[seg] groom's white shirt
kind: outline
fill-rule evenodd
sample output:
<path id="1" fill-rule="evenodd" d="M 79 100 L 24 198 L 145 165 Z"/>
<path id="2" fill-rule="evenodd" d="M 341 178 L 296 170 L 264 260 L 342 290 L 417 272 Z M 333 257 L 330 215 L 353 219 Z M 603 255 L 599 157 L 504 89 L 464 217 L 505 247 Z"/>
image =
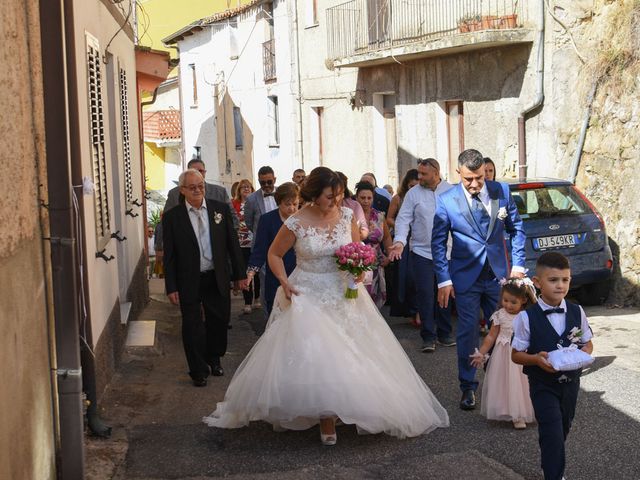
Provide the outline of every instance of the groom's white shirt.
<path id="1" fill-rule="evenodd" d="M 478 196 L 483 205 L 490 216 L 492 216 L 491 199 L 489 195 L 488 190 L 485 183 L 480 191 Z M 464 186 L 462 189 L 465 195 L 465 197 L 470 208 L 471 208 L 472 204 L 472 196 Z"/>

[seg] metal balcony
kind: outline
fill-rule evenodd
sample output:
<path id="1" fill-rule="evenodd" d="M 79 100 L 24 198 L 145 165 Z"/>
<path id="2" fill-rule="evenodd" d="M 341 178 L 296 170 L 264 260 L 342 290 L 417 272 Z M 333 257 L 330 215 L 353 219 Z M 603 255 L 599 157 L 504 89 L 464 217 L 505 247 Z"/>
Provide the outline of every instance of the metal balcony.
<path id="1" fill-rule="evenodd" d="M 327 9 L 328 49 L 329 59 L 335 67 L 360 67 L 393 62 L 400 59 L 407 60 L 517 43 L 529 43 L 533 41 L 533 31 L 525 27 L 527 20 L 522 0 L 352 0 Z"/>

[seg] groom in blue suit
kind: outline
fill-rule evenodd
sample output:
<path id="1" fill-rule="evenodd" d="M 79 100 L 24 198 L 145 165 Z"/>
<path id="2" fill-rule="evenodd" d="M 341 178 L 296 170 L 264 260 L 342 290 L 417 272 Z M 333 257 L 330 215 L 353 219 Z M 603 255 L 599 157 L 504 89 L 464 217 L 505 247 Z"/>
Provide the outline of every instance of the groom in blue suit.
<path id="1" fill-rule="evenodd" d="M 479 323 L 478 313 L 481 307 L 487 320 L 495 312 L 500 293 L 499 279 L 525 276 L 525 234 L 515 203 L 506 184 L 484 180 L 484 156 L 476 150 L 470 149 L 462 152 L 458 158 L 458 172 L 461 179 L 459 184 L 438 196 L 432 236 L 432 255 L 438 283 L 438 301 L 441 307 L 446 307 L 451 298 L 455 298 L 458 315 L 457 336 L 458 371 L 462 397 L 459 408 L 470 411 L 475 408 L 475 391 L 478 386 L 475 376 L 476 370 L 469 362 L 469 357 L 478 345 Z M 447 261 L 447 244 L 450 233 L 452 237 L 451 261 Z M 511 263 L 505 240 L 505 232 L 509 235 L 512 248 Z"/>

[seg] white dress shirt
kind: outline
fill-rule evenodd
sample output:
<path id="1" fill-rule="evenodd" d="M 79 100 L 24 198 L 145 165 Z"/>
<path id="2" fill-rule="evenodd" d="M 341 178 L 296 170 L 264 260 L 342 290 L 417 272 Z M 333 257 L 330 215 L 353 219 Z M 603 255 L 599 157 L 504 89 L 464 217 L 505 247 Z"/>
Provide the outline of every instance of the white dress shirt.
<path id="1" fill-rule="evenodd" d="M 185 200 L 185 203 L 188 210 L 190 221 L 200 248 L 200 271 L 203 272 L 214 269 L 213 262 L 208 212 L 205 199 L 204 198 L 201 207 L 199 208 L 192 206 L 189 202 Z M 199 220 L 199 216 L 202 220 L 203 229 L 200 233 Z"/>
<path id="2" fill-rule="evenodd" d="M 526 351 L 530 344 L 530 327 L 528 314 L 523 310 L 514 318 L 513 325 L 514 335 L 512 341 L 512 348 L 518 351 Z M 560 337 L 566 328 L 566 302 L 563 298 L 558 308 L 564 308 L 565 313 L 551 313 L 545 316 Z M 582 338 L 581 343 L 585 343 L 592 339 L 593 335 L 584 311 L 580 305 L 581 323 Z M 555 307 L 548 305 L 539 297 L 538 302 L 543 311 Z"/>
<path id="3" fill-rule="evenodd" d="M 436 197 L 453 186 L 442 179 L 434 191 L 419 184 L 411 188 L 406 194 L 395 221 L 394 234 L 394 242 L 399 242 L 406 246 L 409 230 L 411 229 L 410 251 L 432 261 L 431 244 L 432 233 L 436 206 Z"/>
<path id="4" fill-rule="evenodd" d="M 265 209 L 265 213 L 267 213 L 278 208 L 276 203 L 275 200 L 274 195 L 265 196 L 264 192 L 265 191 L 261 190 L 263 197 Z M 257 225 L 256 228 L 257 230 Z"/>

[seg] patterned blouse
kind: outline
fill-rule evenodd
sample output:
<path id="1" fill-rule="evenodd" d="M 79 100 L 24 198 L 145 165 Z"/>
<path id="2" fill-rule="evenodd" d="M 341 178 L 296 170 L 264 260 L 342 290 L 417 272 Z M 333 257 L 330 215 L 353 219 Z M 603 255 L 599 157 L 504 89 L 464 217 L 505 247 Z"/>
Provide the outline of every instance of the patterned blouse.
<path id="1" fill-rule="evenodd" d="M 234 199 L 232 203 L 237 214 L 238 220 L 238 237 L 241 248 L 251 248 L 253 238 L 253 234 L 248 228 L 245 221 L 244 212 L 245 203 Z"/>

